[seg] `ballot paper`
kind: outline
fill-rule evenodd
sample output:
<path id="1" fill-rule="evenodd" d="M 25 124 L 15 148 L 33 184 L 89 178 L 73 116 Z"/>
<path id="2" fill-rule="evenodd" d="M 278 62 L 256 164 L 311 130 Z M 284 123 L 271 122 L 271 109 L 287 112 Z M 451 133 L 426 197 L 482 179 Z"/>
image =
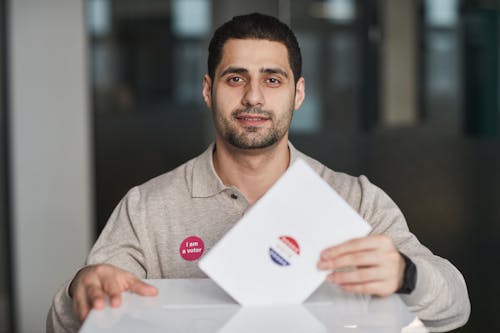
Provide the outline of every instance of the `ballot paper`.
<path id="1" fill-rule="evenodd" d="M 275 305 L 300 304 L 323 282 L 328 272 L 318 270 L 316 265 L 322 250 L 350 239 L 367 235 L 372 228 L 302 159 L 297 159 L 267 193 L 247 211 L 241 219 L 199 262 L 199 267 L 224 290 L 238 302 L 243 305 Z"/>

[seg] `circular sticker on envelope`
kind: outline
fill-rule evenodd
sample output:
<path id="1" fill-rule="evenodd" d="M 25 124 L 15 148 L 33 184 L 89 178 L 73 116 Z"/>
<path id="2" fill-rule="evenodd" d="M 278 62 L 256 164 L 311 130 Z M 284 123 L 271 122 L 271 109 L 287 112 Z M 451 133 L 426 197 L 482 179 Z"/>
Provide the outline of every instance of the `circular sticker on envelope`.
<path id="1" fill-rule="evenodd" d="M 196 236 L 190 236 L 183 240 L 180 246 L 179 250 L 181 257 L 185 260 L 189 261 L 193 261 L 199 259 L 202 255 L 204 251 L 204 243 L 202 239 Z"/>
<path id="2" fill-rule="evenodd" d="M 276 241 L 269 249 L 269 254 L 272 261 L 276 264 L 280 266 L 290 266 L 294 259 L 300 255 L 300 247 L 297 241 L 293 238 L 289 236 L 280 236 Z"/>

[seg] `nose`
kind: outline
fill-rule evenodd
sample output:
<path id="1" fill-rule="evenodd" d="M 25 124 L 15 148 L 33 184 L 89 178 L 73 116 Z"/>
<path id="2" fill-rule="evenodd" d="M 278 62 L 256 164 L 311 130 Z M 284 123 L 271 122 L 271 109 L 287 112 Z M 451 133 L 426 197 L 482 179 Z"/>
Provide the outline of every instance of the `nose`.
<path id="1" fill-rule="evenodd" d="M 261 88 L 258 82 L 252 81 L 254 82 L 251 82 L 246 86 L 244 94 L 242 100 L 242 104 L 245 106 L 263 106 L 264 104 L 264 96 Z"/>

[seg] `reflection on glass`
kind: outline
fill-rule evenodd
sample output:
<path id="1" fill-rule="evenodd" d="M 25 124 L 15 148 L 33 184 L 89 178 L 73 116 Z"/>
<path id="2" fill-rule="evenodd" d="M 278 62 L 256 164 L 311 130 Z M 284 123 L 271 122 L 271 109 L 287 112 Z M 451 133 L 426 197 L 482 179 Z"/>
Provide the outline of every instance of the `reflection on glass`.
<path id="1" fill-rule="evenodd" d="M 101 44 L 95 46 L 92 51 L 92 71 L 93 83 L 97 89 L 104 90 L 110 89 L 115 82 L 115 77 L 113 69 L 114 68 L 115 60 L 113 56 L 112 57 L 113 51 L 112 46 L 108 44 Z"/>
<path id="2" fill-rule="evenodd" d="M 352 33 L 344 31 L 340 31 L 331 35 L 329 42 L 329 50 L 331 57 L 330 56 L 331 61 L 329 71 L 329 77 L 331 78 L 332 84 L 335 89 L 353 89 L 357 76 L 356 60 L 353 56 L 355 53 L 355 38 Z"/>
<path id="3" fill-rule="evenodd" d="M 358 44 L 357 35 L 354 31 L 345 29 L 332 32 L 327 41 L 328 66 L 325 72 L 327 73 L 326 82 L 326 90 L 323 98 L 325 101 L 325 119 L 331 128 L 345 132 L 357 132 L 361 115 L 358 111 L 360 107 L 360 96 L 359 87 L 360 73 L 360 60 L 357 56 L 358 52 Z"/>
<path id="4" fill-rule="evenodd" d="M 449 33 L 436 31 L 434 32 L 429 32 L 427 36 L 428 50 L 427 60 L 428 90 L 435 94 L 453 94 L 458 88 L 458 46 L 455 40 L 453 33 Z"/>
<path id="5" fill-rule="evenodd" d="M 458 20 L 458 10 L 459 0 L 425 0 L 426 16 L 426 20 L 428 25 L 435 27 L 450 27 L 455 26 Z"/>
<path id="6" fill-rule="evenodd" d="M 181 107 L 185 107 L 192 111 L 200 110 L 202 102 L 200 90 L 201 77 L 205 72 L 205 40 L 211 28 L 212 2 L 208 0 L 177 0 L 167 1 L 151 0 L 138 2 L 127 0 L 111 2 L 110 0 L 90 0 L 88 4 L 88 26 L 92 37 L 91 62 L 92 79 L 95 93 L 94 98 L 97 112 L 102 113 L 121 111 L 144 112 L 172 112 Z"/>
<path id="7" fill-rule="evenodd" d="M 328 333 L 327 328 L 302 305 L 292 305 L 288 306 L 265 306 L 243 307 L 216 333 L 237 333 L 272 332 L 302 333 L 304 332 L 313 333 Z"/>
<path id="8" fill-rule="evenodd" d="M 147 304 L 146 306 L 136 307 L 131 310 L 124 306 L 114 309 L 108 307 L 100 311 L 93 311 L 81 329 L 80 333 L 134 333 L 138 332 L 159 333 L 169 332 L 184 333 L 216 333 L 237 313 L 239 308 L 237 305 L 232 306 L 204 306 L 200 307 L 194 306 L 187 307 L 183 306 L 171 307 L 164 309 L 159 305 L 153 305 Z"/>
<path id="9" fill-rule="evenodd" d="M 461 128 L 460 92 L 461 86 L 459 33 L 457 24 L 458 14 L 458 0 L 444 0 L 442 1 L 426 1 L 424 16 L 424 41 L 426 46 L 423 56 L 424 71 L 423 82 L 424 95 L 423 105 L 426 115 L 425 120 L 428 128 L 439 128 L 441 133 L 455 134 L 460 132 Z"/>
<path id="10" fill-rule="evenodd" d="M 353 21 L 355 17 L 355 4 L 354 0 L 327 0 L 325 1 L 314 1 L 311 6 L 311 15 L 315 17 L 327 19 L 333 22 L 341 24 L 349 23 Z"/>
<path id="11" fill-rule="evenodd" d="M 209 32 L 211 25 L 211 2 L 208 0 L 172 0 L 173 24 L 173 32 L 178 37 L 185 37 L 183 38 L 194 37 L 202 38 Z"/>
<path id="12" fill-rule="evenodd" d="M 327 332 L 333 332 L 337 333 L 344 332 L 369 333 L 400 333 L 404 328 L 409 326 L 415 319 L 415 315 L 411 314 L 401 300 L 396 296 L 385 298 L 359 298 L 354 295 L 337 295 L 340 299 L 332 299 L 330 303 L 316 304 L 305 304 L 306 308 L 328 329 Z M 405 331 L 413 333 L 426 331 L 416 331 L 409 329 Z"/>
<path id="13" fill-rule="evenodd" d="M 105 35 L 109 33 L 111 28 L 110 4 L 110 0 L 88 0 L 88 25 L 90 30 L 92 34 L 96 36 L 100 36 Z"/>
<path id="14" fill-rule="evenodd" d="M 180 41 L 175 44 L 176 46 L 173 50 L 174 65 L 173 68 L 173 76 L 175 84 L 173 86 L 173 93 L 174 101 L 179 104 L 198 104 L 202 109 L 201 86 L 201 79 L 206 70 L 206 65 L 204 61 L 205 51 L 203 46 L 200 42 Z"/>
<path id="15" fill-rule="evenodd" d="M 297 133 L 307 133 L 316 132 L 320 129 L 322 105 L 320 90 L 321 86 L 321 67 L 317 51 L 320 47 L 320 40 L 317 35 L 310 33 L 305 33 L 297 32 L 296 34 L 301 48 L 303 60 L 303 76 L 306 81 L 306 97 L 300 109 L 294 113 L 293 121 L 291 127 L 291 131 Z"/>

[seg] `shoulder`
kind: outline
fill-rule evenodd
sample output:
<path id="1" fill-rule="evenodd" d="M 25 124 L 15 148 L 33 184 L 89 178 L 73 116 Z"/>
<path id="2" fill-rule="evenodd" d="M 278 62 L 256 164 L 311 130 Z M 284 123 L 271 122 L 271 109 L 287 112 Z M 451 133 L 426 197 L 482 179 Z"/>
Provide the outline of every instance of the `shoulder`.
<path id="1" fill-rule="evenodd" d="M 341 172 L 334 171 L 318 161 L 300 152 L 296 156 L 303 159 L 315 171 L 354 209 L 364 218 L 369 221 L 373 221 L 373 217 L 382 211 L 390 210 L 394 209 L 399 210 L 395 204 L 385 192 L 373 183 L 364 175 L 354 176 Z"/>
<path id="2" fill-rule="evenodd" d="M 365 176 L 358 177 L 350 175 L 346 173 L 334 171 L 317 160 L 301 152 L 297 152 L 297 157 L 303 160 L 325 181 L 342 197 L 347 201 L 356 209 L 360 206 L 356 204 L 363 192 L 362 187 L 363 187 L 362 182 L 368 181 Z"/>
<path id="3" fill-rule="evenodd" d="M 129 205 L 140 206 L 145 205 L 150 207 L 153 206 L 162 206 L 174 198 L 180 199 L 189 196 L 190 198 L 190 192 L 192 180 L 191 177 L 194 163 L 196 159 L 195 157 L 174 169 L 166 172 L 130 189 L 126 195 L 125 198 Z"/>

